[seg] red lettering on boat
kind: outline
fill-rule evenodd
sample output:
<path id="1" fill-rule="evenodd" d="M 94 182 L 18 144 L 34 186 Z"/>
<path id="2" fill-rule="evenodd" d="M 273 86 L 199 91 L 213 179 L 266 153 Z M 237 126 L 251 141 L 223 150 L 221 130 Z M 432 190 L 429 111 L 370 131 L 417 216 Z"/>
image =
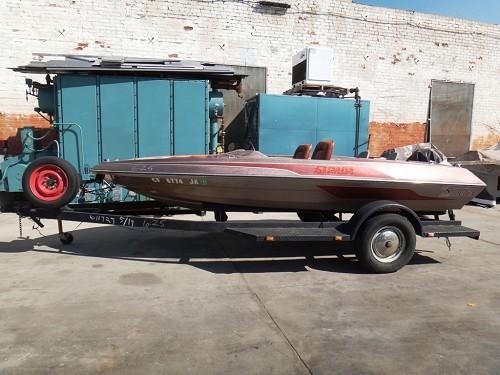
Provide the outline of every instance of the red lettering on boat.
<path id="1" fill-rule="evenodd" d="M 352 167 L 348 167 L 326 166 L 317 166 L 314 170 L 314 174 L 329 175 L 333 175 L 340 176 L 338 175 L 347 176 L 352 176 L 354 175 L 354 171 Z"/>

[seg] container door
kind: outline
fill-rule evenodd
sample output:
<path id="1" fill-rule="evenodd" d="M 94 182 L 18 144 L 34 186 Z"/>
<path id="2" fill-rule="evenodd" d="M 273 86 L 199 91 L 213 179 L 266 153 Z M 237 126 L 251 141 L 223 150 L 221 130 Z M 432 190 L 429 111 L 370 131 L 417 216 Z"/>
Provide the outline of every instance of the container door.
<path id="1" fill-rule="evenodd" d="M 457 156 L 469 151 L 471 132 L 471 127 L 474 91 L 474 84 L 433 80 L 431 86 L 430 121 L 430 141 L 447 156 Z"/>
<path id="2" fill-rule="evenodd" d="M 136 139 L 134 123 L 135 115 L 134 81 L 130 77 L 110 76 L 104 76 L 100 78 L 101 130 L 102 160 L 120 160 L 132 158 L 136 156 Z"/>
<path id="3" fill-rule="evenodd" d="M 171 140 L 171 86 L 172 82 L 169 80 L 143 77 L 137 79 L 137 108 L 138 112 L 137 121 L 138 157 L 163 156 L 172 155 Z"/>
<path id="4" fill-rule="evenodd" d="M 94 166 L 100 162 L 98 148 L 98 133 L 97 114 L 98 110 L 97 99 L 97 76 L 68 75 L 58 75 L 56 81 L 58 100 L 58 111 L 57 122 L 59 125 L 61 144 L 61 151 L 62 157 L 72 164 L 80 173 L 83 179 L 89 178 L 90 168 Z"/>
<path id="5" fill-rule="evenodd" d="M 174 119 L 173 124 L 173 154 L 177 155 L 198 154 L 204 154 L 208 153 L 208 90 L 207 81 L 174 81 L 173 86 Z"/>

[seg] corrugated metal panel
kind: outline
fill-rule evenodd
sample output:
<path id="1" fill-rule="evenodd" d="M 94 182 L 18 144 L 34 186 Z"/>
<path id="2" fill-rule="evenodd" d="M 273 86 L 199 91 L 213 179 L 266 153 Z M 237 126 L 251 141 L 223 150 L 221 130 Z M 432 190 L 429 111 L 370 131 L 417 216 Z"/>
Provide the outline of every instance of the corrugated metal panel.
<path id="1" fill-rule="evenodd" d="M 166 75 L 172 75 L 187 78 L 214 79 L 231 82 L 244 76 L 237 74 L 227 65 L 216 64 L 200 61 L 145 58 L 100 56 L 80 55 L 44 54 L 33 54 L 39 56 L 40 60 L 32 61 L 26 65 L 22 65 L 12 69 L 15 71 L 29 73 L 72 74 L 76 72 L 92 72 L 95 74 L 109 74 L 110 71 L 116 74 L 143 74 L 160 73 Z M 42 61 L 47 57 L 55 57 L 57 59 Z"/>

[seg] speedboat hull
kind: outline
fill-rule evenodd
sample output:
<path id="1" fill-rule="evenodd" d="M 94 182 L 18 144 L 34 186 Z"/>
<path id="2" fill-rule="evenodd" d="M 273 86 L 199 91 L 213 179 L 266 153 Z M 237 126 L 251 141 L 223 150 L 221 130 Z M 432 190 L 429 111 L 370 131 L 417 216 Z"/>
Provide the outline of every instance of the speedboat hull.
<path id="1" fill-rule="evenodd" d="M 352 212 L 374 200 L 388 200 L 398 202 L 416 211 L 434 212 L 460 208 L 477 195 L 484 187 L 484 183 L 467 170 L 455 167 L 423 163 L 351 158 L 335 158 L 331 160 L 308 160 L 267 157 L 258 152 L 238 151 L 220 155 L 140 159 L 102 163 L 94 168 L 94 173 L 109 176 L 113 182 L 141 194 L 163 201 L 187 205 L 244 207 L 256 209 L 289 210 L 326 210 Z"/>

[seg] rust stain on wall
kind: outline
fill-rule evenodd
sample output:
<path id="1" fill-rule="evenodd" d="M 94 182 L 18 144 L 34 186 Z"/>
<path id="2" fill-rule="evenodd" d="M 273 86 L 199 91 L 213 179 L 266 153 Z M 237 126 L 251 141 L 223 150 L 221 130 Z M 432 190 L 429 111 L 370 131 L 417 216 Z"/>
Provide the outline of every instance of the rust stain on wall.
<path id="1" fill-rule="evenodd" d="M 370 138 L 369 145 L 369 152 L 371 156 L 379 156 L 386 150 L 406 145 L 424 142 L 427 128 L 426 123 L 422 123 L 418 122 L 410 123 L 378 122 L 370 122 L 369 127 L 369 134 Z"/>
<path id="2" fill-rule="evenodd" d="M 500 134 L 498 133 L 489 133 L 488 135 L 482 136 L 477 137 L 472 140 L 472 144 L 471 149 L 473 150 L 477 150 L 486 148 L 496 144 L 500 142 Z"/>
<path id="3" fill-rule="evenodd" d="M 109 46 L 106 42 L 98 40 L 95 40 L 94 43 L 102 48 L 110 48 L 110 44 Z M 88 47 L 88 44 L 87 45 Z"/>
<path id="4" fill-rule="evenodd" d="M 73 49 L 77 50 L 82 50 L 88 47 L 89 45 L 89 43 L 81 42 L 76 45 L 78 46 Z"/>
<path id="5" fill-rule="evenodd" d="M 401 62 L 401 58 L 398 55 L 400 54 L 396 54 L 394 55 L 393 56 L 393 60 L 390 62 L 394 65 Z"/>

